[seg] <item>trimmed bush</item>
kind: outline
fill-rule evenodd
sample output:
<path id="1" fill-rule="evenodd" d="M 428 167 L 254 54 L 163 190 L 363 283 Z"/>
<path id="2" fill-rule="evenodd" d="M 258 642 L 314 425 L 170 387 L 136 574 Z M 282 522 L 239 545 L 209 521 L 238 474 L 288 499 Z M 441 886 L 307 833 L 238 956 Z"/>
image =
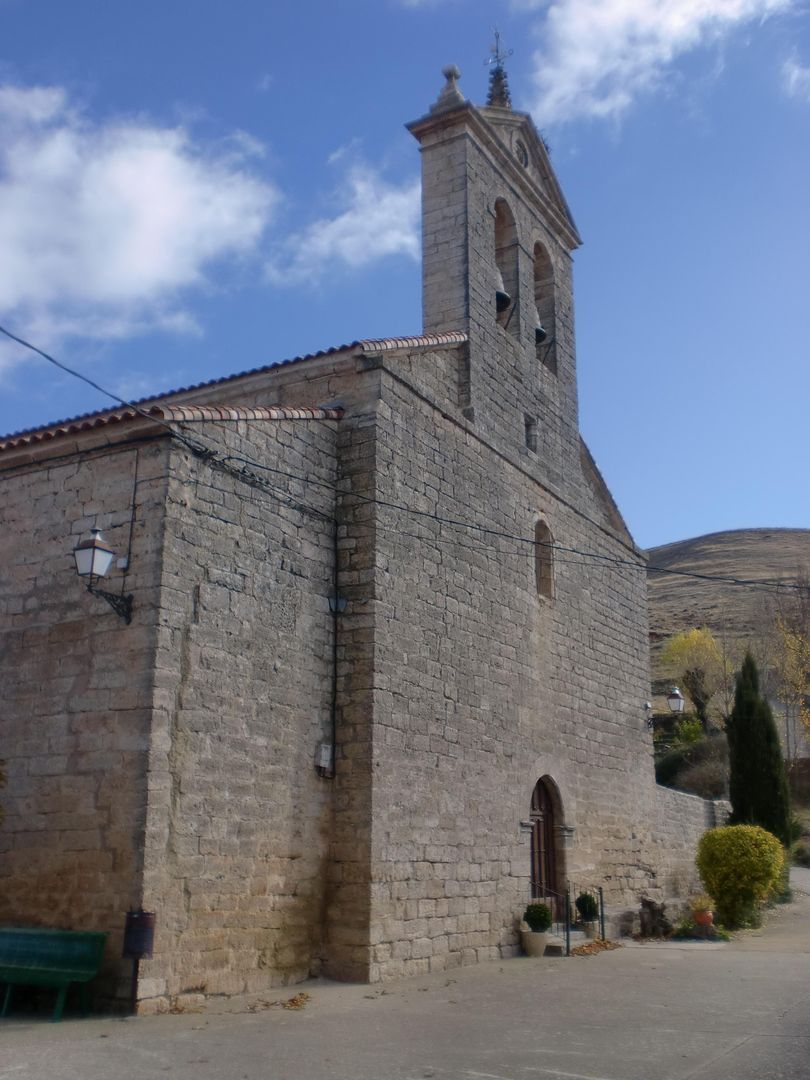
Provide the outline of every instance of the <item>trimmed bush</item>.
<path id="1" fill-rule="evenodd" d="M 714 899 L 719 922 L 730 928 L 759 924 L 759 906 L 779 881 L 784 861 L 783 850 L 777 838 L 759 826 L 737 825 L 712 829 L 705 833 L 699 842 L 696 863 L 703 883 Z"/>
<path id="2" fill-rule="evenodd" d="M 544 932 L 548 930 L 552 923 L 552 914 L 548 905 L 539 902 L 529 904 L 526 909 L 524 915 L 524 919 L 532 932 Z"/>
<path id="3" fill-rule="evenodd" d="M 598 903 L 593 894 L 587 892 L 583 892 L 575 899 L 575 906 L 580 917 L 583 922 L 588 923 L 595 921 L 598 915 Z"/>

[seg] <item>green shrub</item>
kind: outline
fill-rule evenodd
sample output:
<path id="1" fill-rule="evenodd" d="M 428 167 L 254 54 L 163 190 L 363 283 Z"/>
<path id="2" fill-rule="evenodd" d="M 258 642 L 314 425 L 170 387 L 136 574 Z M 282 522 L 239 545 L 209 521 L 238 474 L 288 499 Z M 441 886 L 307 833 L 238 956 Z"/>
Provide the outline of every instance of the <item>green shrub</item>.
<path id="1" fill-rule="evenodd" d="M 539 902 L 529 904 L 526 909 L 524 915 L 524 919 L 532 932 L 544 932 L 548 930 L 552 923 L 552 914 L 548 905 Z"/>
<path id="2" fill-rule="evenodd" d="M 581 920 L 588 923 L 595 921 L 598 914 L 598 904 L 596 899 L 592 893 L 587 892 L 583 892 L 576 898 L 575 903 L 576 908 Z"/>
<path id="3" fill-rule="evenodd" d="M 679 789 L 696 794 L 704 798 L 711 799 L 723 797 L 726 792 L 728 780 L 728 764 L 719 757 L 710 757 L 705 760 L 686 766 L 677 776 L 677 785 Z"/>
<path id="4" fill-rule="evenodd" d="M 699 927 L 691 916 L 685 916 L 676 924 L 671 937 L 678 940 L 719 941 L 730 941 L 730 934 L 721 926 L 716 924 L 707 928 Z"/>
<path id="5" fill-rule="evenodd" d="M 770 904 L 783 904 L 790 903 L 793 899 L 793 893 L 790 881 L 790 863 L 788 858 L 784 856 L 782 868 L 777 879 L 767 899 Z M 783 849 L 783 856 L 788 855 Z"/>
<path id="6" fill-rule="evenodd" d="M 779 880 L 784 860 L 782 848 L 775 836 L 758 826 L 738 825 L 712 829 L 705 833 L 699 842 L 696 863 L 703 883 L 714 899 L 719 922 L 728 927 L 734 928 L 744 925 L 757 925 L 759 920 L 759 906 Z"/>
<path id="7" fill-rule="evenodd" d="M 801 839 L 804 832 L 804 828 L 802 822 L 796 814 L 791 814 L 789 825 L 789 842 L 792 844 Z"/>
<path id="8" fill-rule="evenodd" d="M 656 779 L 659 784 L 697 793 L 709 798 L 725 794 L 727 782 L 727 767 L 728 754 L 725 735 L 717 732 L 691 744 L 673 745 L 662 753 L 656 750 Z"/>
<path id="9" fill-rule="evenodd" d="M 658 758 L 655 763 L 655 774 L 657 783 L 666 786 L 672 785 L 679 773 L 692 762 L 692 748 L 677 747 L 673 749 L 669 749 Z"/>
<path id="10" fill-rule="evenodd" d="M 687 716 L 678 722 L 675 728 L 675 735 L 672 744 L 673 748 L 691 746 L 701 741 L 704 735 L 703 728 L 699 719 L 693 716 Z"/>

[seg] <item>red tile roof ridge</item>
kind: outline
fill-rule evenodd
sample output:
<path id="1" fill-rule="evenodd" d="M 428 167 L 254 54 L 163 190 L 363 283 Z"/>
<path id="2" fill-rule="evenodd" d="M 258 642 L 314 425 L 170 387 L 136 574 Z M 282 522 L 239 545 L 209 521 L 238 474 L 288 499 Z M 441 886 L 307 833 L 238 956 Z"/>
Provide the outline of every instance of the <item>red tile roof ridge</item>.
<path id="1" fill-rule="evenodd" d="M 465 344 L 468 340 L 468 335 L 461 331 L 448 331 L 416 336 L 361 340 L 357 344 L 365 353 L 399 349 L 425 348 L 453 344 Z"/>
<path id="2" fill-rule="evenodd" d="M 248 407 L 225 405 L 204 405 L 182 404 L 153 406 L 148 412 L 152 415 L 158 415 L 165 419 L 177 422 L 275 420 L 299 419 L 336 420 L 343 418 L 342 408 L 321 408 L 276 406 L 262 407 L 256 406 Z"/>
<path id="3" fill-rule="evenodd" d="M 51 425 L 45 428 L 10 436 L 0 442 L 0 452 L 22 446 L 39 444 L 67 435 L 87 431 L 141 417 L 177 423 L 189 423 L 209 421 L 316 420 L 340 420 L 344 411 L 338 408 L 278 407 L 250 407 L 186 404 L 182 405 L 155 405 L 141 409 L 128 406 Z"/>

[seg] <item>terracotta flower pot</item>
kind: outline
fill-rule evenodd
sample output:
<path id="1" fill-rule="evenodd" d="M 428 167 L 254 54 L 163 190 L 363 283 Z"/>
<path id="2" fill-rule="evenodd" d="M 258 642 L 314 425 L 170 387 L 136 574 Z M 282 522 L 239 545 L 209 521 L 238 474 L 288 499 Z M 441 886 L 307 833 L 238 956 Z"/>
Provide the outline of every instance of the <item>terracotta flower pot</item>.
<path id="1" fill-rule="evenodd" d="M 695 924 L 700 927 L 707 928 L 713 926 L 713 912 L 710 910 L 698 910 L 693 912 L 693 919 Z"/>

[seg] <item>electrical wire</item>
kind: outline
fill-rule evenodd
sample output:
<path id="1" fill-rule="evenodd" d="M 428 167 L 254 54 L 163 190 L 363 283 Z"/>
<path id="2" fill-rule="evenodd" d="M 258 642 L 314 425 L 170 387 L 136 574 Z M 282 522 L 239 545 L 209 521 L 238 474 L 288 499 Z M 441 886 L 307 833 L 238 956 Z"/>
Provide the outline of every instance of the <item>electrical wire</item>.
<path id="1" fill-rule="evenodd" d="M 61 370 L 90 386 L 119 404 L 131 409 L 138 414 L 154 423 L 166 428 L 172 436 L 184 443 L 196 453 L 204 455 L 206 450 L 202 445 L 196 446 L 193 441 L 174 428 L 166 421 L 147 412 L 134 403 L 123 398 L 102 386 L 83 374 L 71 368 L 44 351 L 0 325 L 0 332 L 12 340 L 34 352 Z"/>
<path id="2" fill-rule="evenodd" d="M 562 545 L 555 542 L 543 541 L 448 517 L 353 492 L 337 492 L 345 497 L 354 498 L 361 502 L 397 511 L 450 526 L 459 527 L 485 535 L 516 542 L 531 548 L 546 547 L 558 552 L 577 556 L 584 560 L 593 560 L 608 565 L 641 569 L 645 572 L 671 575 L 718 583 L 762 589 L 804 589 L 801 584 L 769 579 L 747 579 L 728 576 L 707 574 L 645 564 L 641 558 L 637 561 Z M 239 460 L 256 468 L 272 472 L 305 483 L 311 482 L 317 486 L 330 487 L 326 483 L 302 477 L 244 457 L 231 455 L 230 460 Z"/>
<path id="3" fill-rule="evenodd" d="M 209 446 L 188 438 L 169 423 L 149 413 L 64 364 L 24 339 L 19 337 L 0 325 L 0 333 L 36 353 L 52 364 L 152 422 L 163 427 L 198 457 L 248 483 L 286 501 L 296 508 L 325 520 L 330 517 L 304 503 L 299 503 L 290 496 L 262 483 L 260 477 L 250 475 L 245 467 L 271 473 L 301 483 L 328 489 L 345 498 L 354 498 L 363 503 L 377 506 L 445 525 L 464 529 L 484 536 L 512 541 L 530 548 L 532 556 L 538 547 L 546 547 L 557 553 L 575 556 L 583 560 L 591 560 L 608 566 L 632 568 L 643 572 L 682 577 L 695 580 L 755 589 L 805 591 L 803 584 L 767 579 L 748 579 L 722 575 L 715 575 L 645 564 L 641 557 L 637 561 L 536 539 L 406 506 L 354 492 L 341 492 L 338 486 L 273 467 L 244 455 L 222 455 Z M 241 468 L 231 467 L 230 462 L 238 462 Z"/>

